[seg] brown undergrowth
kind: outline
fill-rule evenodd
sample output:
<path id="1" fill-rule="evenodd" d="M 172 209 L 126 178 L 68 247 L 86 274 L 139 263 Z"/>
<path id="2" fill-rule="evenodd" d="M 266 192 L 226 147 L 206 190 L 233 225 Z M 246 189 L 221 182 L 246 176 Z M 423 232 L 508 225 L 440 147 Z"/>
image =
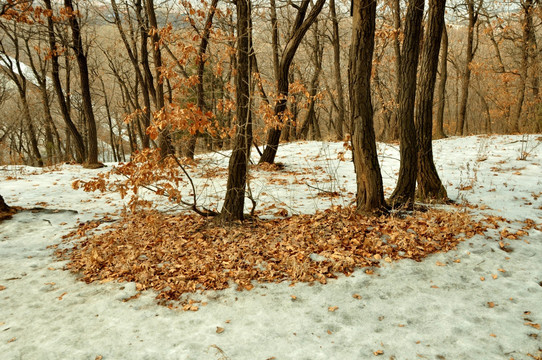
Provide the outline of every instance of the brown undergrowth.
<path id="1" fill-rule="evenodd" d="M 72 248 L 58 253 L 70 260 L 68 267 L 71 271 L 79 273 L 85 282 L 134 281 L 138 290 L 153 289 L 159 293 L 158 298 L 165 301 L 181 299 L 182 294 L 211 289 L 224 289 L 233 284 L 240 290 L 253 288 L 253 282 L 325 282 L 329 278 L 336 278 L 339 273 L 350 275 L 356 268 L 378 266 L 381 261 L 390 262 L 404 258 L 419 261 L 431 253 L 448 251 L 455 248 L 461 240 L 483 232 L 488 228 L 483 223 L 474 221 L 467 213 L 432 210 L 403 218 L 389 217 L 369 218 L 354 214 L 350 209 L 338 207 L 312 215 L 297 215 L 284 219 L 251 221 L 226 227 L 218 226 L 211 220 L 195 215 L 168 215 L 153 211 L 128 214 L 121 220 L 102 229 L 97 234 L 87 231 L 98 227 L 100 222 L 86 224 L 65 237 L 70 242 L 75 235 L 81 237 Z"/>

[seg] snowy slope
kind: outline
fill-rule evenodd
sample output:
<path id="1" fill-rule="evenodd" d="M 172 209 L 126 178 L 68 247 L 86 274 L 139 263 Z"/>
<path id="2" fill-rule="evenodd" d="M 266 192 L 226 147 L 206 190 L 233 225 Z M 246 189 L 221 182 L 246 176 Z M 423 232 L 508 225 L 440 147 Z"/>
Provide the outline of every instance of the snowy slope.
<path id="1" fill-rule="evenodd" d="M 370 359 L 375 357 L 401 359 L 531 359 L 530 355 L 541 356 L 542 334 L 538 324 L 542 324 L 542 232 L 531 229 L 528 237 L 506 241 L 511 252 L 501 251 L 499 230 L 490 231 L 485 237 L 477 236 L 461 244 L 456 251 L 431 256 L 421 263 L 408 260 L 385 264 L 370 276 L 359 270 L 350 277 L 341 276 L 325 285 L 298 284 L 292 288 L 288 283 L 257 285 L 253 291 L 238 292 L 233 289 L 197 295 L 208 304 L 195 312 L 173 310 L 157 305 L 152 291 L 130 301 L 123 301 L 136 293 L 134 284 L 121 283 L 85 284 L 63 269 L 64 263 L 56 261 L 49 246 L 59 244 L 62 237 L 80 223 L 120 210 L 123 202 L 117 194 L 87 193 L 71 189 L 71 182 L 79 178 L 88 179 L 97 172 L 68 164 L 45 170 L 19 166 L 0 167 L 0 192 L 9 204 L 28 208 L 45 207 L 46 211 L 18 213 L 12 220 L 0 223 L 0 290 L 0 323 L 0 359 L 145 359 Z M 511 232 L 521 229 L 528 218 L 542 225 L 542 141 L 532 135 L 525 139 L 520 136 L 504 136 L 453 138 L 434 142 L 436 164 L 451 198 L 479 207 L 472 212 L 502 216 L 512 221 L 506 226 Z M 253 171 L 251 186 L 261 216 L 272 217 L 279 207 L 294 213 L 310 213 L 334 204 L 349 205 L 354 198 L 355 180 L 349 152 L 344 153 L 347 161 L 338 161 L 338 153 L 345 151 L 341 143 L 300 142 L 281 146 L 277 159 L 286 165 L 282 172 Z M 199 168 L 191 169 L 202 204 L 219 209 L 225 186 L 225 175 L 206 177 L 199 176 L 215 166 L 226 168 L 227 158 L 219 154 L 201 157 Z M 384 183 L 389 195 L 393 188 L 399 166 L 397 146 L 379 144 Z M 334 197 L 318 196 L 327 191 L 339 191 L 342 195 Z M 523 145 L 529 154 L 525 160 L 518 160 Z"/>

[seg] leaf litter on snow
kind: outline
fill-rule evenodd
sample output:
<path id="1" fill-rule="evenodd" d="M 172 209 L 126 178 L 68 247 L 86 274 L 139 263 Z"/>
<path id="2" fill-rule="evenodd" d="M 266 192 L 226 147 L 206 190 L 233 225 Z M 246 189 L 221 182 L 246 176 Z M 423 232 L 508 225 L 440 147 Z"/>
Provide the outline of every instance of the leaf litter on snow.
<path id="1" fill-rule="evenodd" d="M 183 294 L 206 290 L 221 290 L 235 284 L 238 290 L 251 290 L 254 282 L 318 282 L 325 284 L 329 278 L 335 278 L 341 273 L 348 276 L 357 268 L 379 266 L 381 260 L 388 262 L 405 258 L 420 261 L 430 253 L 451 251 L 464 238 L 483 233 L 492 223 L 492 218 L 486 221 L 474 221 L 468 213 L 437 210 L 418 212 L 404 218 L 394 217 L 368 218 L 354 213 L 351 208 L 336 207 L 311 215 L 295 215 L 285 219 L 262 220 L 258 219 L 225 227 L 205 218 L 194 215 L 168 215 L 155 211 L 143 211 L 130 214 L 101 230 L 98 235 L 86 232 L 97 225 L 97 221 L 72 232 L 68 239 L 78 235 L 81 239 L 68 251 L 59 251 L 59 255 L 69 258 L 68 269 L 81 274 L 81 279 L 88 282 L 113 280 L 135 282 L 138 290 L 153 289 L 158 292 L 157 298 L 165 302 L 180 299 Z"/>

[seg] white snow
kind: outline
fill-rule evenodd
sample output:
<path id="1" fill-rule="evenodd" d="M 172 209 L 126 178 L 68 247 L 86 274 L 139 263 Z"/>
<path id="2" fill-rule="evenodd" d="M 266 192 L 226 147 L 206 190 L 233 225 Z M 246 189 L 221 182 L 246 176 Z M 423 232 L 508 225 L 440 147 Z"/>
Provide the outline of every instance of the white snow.
<path id="1" fill-rule="evenodd" d="M 157 305 L 152 292 L 146 292 L 137 299 L 122 302 L 136 293 L 133 283 L 82 283 L 72 273 L 62 270 L 65 263 L 56 260 L 49 246 L 61 243 L 61 238 L 80 223 L 120 210 L 123 203 L 117 194 L 87 193 L 71 189 L 72 180 L 91 178 L 99 170 L 85 170 L 78 166 L 64 165 L 45 170 L 22 166 L 0 166 L 0 192 L 9 204 L 29 208 L 40 206 L 48 210 L 37 212 L 25 211 L 0 224 L 0 285 L 6 288 L 0 291 L 0 359 L 141 359 L 389 359 L 531 359 L 530 355 L 541 356 L 542 332 L 529 324 L 542 324 L 542 233 L 531 228 L 529 235 L 518 240 L 506 240 L 513 252 L 503 252 L 498 245 L 500 228 L 462 242 L 456 251 L 433 255 L 419 263 L 408 260 L 383 265 L 368 276 L 361 269 L 349 277 L 342 276 L 325 284 L 259 284 L 251 291 L 236 292 L 233 287 L 224 291 L 211 291 L 193 296 L 208 303 L 196 312 L 173 310 Z M 542 135 L 451 138 L 434 142 L 436 165 L 451 198 L 480 206 L 472 213 L 500 215 L 512 221 L 505 225 L 511 232 L 520 229 L 528 218 L 542 225 Z M 309 213 L 335 205 L 349 205 L 354 198 L 355 180 L 350 152 L 345 152 L 346 161 L 338 161 L 337 154 L 345 149 L 341 143 L 299 142 L 279 147 L 278 161 L 287 165 L 283 172 L 254 171 L 251 186 L 261 216 L 272 217 L 277 208 L 268 208 L 273 204 L 292 213 Z M 202 204 L 220 209 L 220 199 L 224 196 L 225 178 L 200 178 L 198 174 L 209 164 L 225 167 L 228 159 L 219 154 L 202 156 L 198 169 L 192 169 Z M 393 188 L 399 165 L 398 146 L 379 144 L 384 182 L 388 195 Z M 342 196 L 333 198 L 317 196 L 318 189 L 341 192 Z M 518 160 L 522 145 L 530 152 L 525 160 Z M 308 170 L 319 166 L 317 174 Z"/>

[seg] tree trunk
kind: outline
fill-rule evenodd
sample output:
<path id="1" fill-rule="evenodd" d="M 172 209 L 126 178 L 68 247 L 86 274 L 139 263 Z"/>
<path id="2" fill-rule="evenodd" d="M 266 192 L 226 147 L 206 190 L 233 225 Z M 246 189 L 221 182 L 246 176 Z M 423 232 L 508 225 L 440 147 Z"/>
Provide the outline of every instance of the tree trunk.
<path id="1" fill-rule="evenodd" d="M 417 177 L 418 187 L 417 198 L 424 202 L 445 201 L 447 198 L 447 193 L 440 179 L 433 160 L 432 143 L 432 117 L 434 92 L 439 58 L 439 50 L 444 27 L 445 0 L 429 0 L 429 8 L 428 23 L 424 42 L 417 96 L 415 121 L 418 144 L 418 173 Z"/>
<path id="2" fill-rule="evenodd" d="M 150 35 L 152 50 L 154 65 L 154 77 L 155 85 L 150 82 L 149 81 L 150 87 L 155 86 L 154 94 L 155 104 L 157 110 L 164 109 L 165 102 L 164 99 L 164 85 L 160 78 L 162 63 L 162 56 L 160 48 L 160 37 L 158 33 L 158 27 L 155 10 L 154 0 L 145 0 L 146 8 L 150 29 Z M 172 143 L 170 131 L 170 127 L 166 126 L 162 131 L 159 137 L 159 144 L 161 156 L 164 157 L 174 153 L 174 149 Z"/>
<path id="3" fill-rule="evenodd" d="M 274 126 L 269 129 L 267 137 L 267 144 L 260 159 L 259 163 L 273 163 L 277 152 L 281 133 L 281 124 L 283 124 L 283 118 L 284 112 L 287 108 L 287 100 L 289 87 L 288 76 L 291 63 L 301 41 L 308 30 L 319 14 L 323 7 L 325 0 L 317 0 L 313 7 L 305 20 L 305 16 L 310 0 L 303 0 L 299 6 L 296 18 L 292 27 L 293 31 L 285 47 L 281 57 L 277 77 L 277 92 L 280 97 L 275 107 L 274 112 L 278 119 L 279 126 Z"/>
<path id="4" fill-rule="evenodd" d="M 529 58 L 532 51 L 530 47 L 537 45 L 533 45 L 531 30 L 532 32 L 532 0 L 526 0 L 522 5 L 523 10 L 522 29 L 522 38 L 520 43 L 521 49 L 521 59 L 519 71 L 519 79 L 518 92 L 516 104 L 512 114 L 509 131 L 512 133 L 518 133 L 520 130 L 520 124 L 522 109 L 524 103 L 527 81 L 529 66 Z"/>
<path id="5" fill-rule="evenodd" d="M 402 25 L 401 16 L 400 0 L 393 0 L 392 6 L 395 35 L 393 41 L 393 46 L 395 58 L 394 64 L 396 77 L 395 88 L 395 105 L 388 123 L 386 124 L 385 137 L 386 141 L 395 141 L 399 140 L 399 116 L 398 109 L 400 101 L 399 96 L 401 83 L 400 80 L 401 66 L 402 58 L 400 37 Z"/>
<path id="6" fill-rule="evenodd" d="M 349 65 L 349 86 L 352 133 L 352 147 L 357 187 L 356 201 L 357 205 L 357 212 L 369 214 L 379 214 L 386 211 L 386 205 L 385 201 L 380 167 L 378 162 L 373 117 L 373 109 L 370 88 L 376 16 L 376 0 L 361 0 L 353 2 L 353 13 L 352 36 Z"/>
<path id="7" fill-rule="evenodd" d="M 465 135 L 466 118 L 466 114 L 469 92 L 471 73 L 470 65 L 474 57 L 475 50 L 474 49 L 474 34 L 475 28 L 478 18 L 480 7 L 475 11 L 474 0 L 467 0 L 468 18 L 466 60 L 464 71 L 462 75 L 461 96 L 459 106 L 459 113 L 457 121 L 457 125 L 455 131 L 456 135 Z M 480 0 L 481 3 L 484 0 Z"/>
<path id="8" fill-rule="evenodd" d="M 0 194 L 0 212 L 9 212 L 11 211 L 11 207 L 6 204 L 2 196 Z"/>
<path id="9" fill-rule="evenodd" d="M 397 185 L 390 199 L 391 207 L 402 207 L 411 208 L 413 205 L 416 185 L 417 167 L 417 148 L 416 133 L 414 121 L 414 110 L 416 90 L 416 79 L 420 48 L 419 43 L 421 36 L 421 26 L 424 10 L 424 0 L 410 0 L 408 4 L 407 13 L 405 23 L 405 32 L 402 52 L 401 67 L 399 75 L 400 86 L 398 115 L 400 135 L 400 167 L 398 181 Z"/>
<path id="10" fill-rule="evenodd" d="M 79 69 L 79 73 L 82 101 L 83 111 L 88 129 L 88 150 L 86 162 L 86 166 L 93 168 L 104 166 L 98 160 L 98 153 L 97 134 L 96 123 L 93 110 L 90 89 L 89 72 L 88 68 L 87 57 L 84 51 L 83 46 L 80 28 L 76 13 L 71 0 L 64 0 L 65 9 L 69 12 L 69 22 L 72 33 L 72 42 L 73 48 Z"/>
<path id="11" fill-rule="evenodd" d="M 206 62 L 205 58 L 209 41 L 213 19 L 218 4 L 218 0 L 212 0 L 206 20 L 198 51 L 197 74 L 198 82 L 196 88 L 197 107 L 204 113 L 207 111 L 207 107 L 204 96 L 204 71 Z M 197 131 L 194 135 L 190 135 L 189 144 L 186 155 L 190 159 L 194 159 L 196 144 L 197 146 L 197 138 L 198 134 Z"/>
<path id="12" fill-rule="evenodd" d="M 250 30 L 249 26 L 250 12 L 250 0 L 237 0 L 236 4 L 237 10 L 237 52 L 236 95 L 237 127 L 234 147 L 229 162 L 227 188 L 223 207 L 219 217 L 220 221 L 228 222 L 244 219 L 244 202 L 248 163 L 250 152 L 249 152 L 252 140 L 252 129 L 250 105 L 250 71 L 249 56 L 250 44 Z"/>
<path id="13" fill-rule="evenodd" d="M 444 113 L 446 98 L 446 85 L 448 74 L 447 68 L 448 56 L 448 37 L 446 28 L 444 25 L 443 29 L 441 45 L 442 49 L 441 54 L 440 66 L 439 68 L 440 78 L 438 88 L 437 90 L 438 96 L 437 115 L 433 130 L 433 139 L 439 139 L 446 138 L 447 136 L 444 131 Z"/>
<path id="14" fill-rule="evenodd" d="M 340 41 L 338 21 L 336 10 L 335 0 L 330 0 L 329 5 L 332 24 L 332 34 L 333 54 L 334 68 L 335 86 L 337 93 L 337 100 L 338 116 L 335 123 L 335 127 L 336 139 L 340 141 L 344 139 L 345 121 L 345 103 L 343 85 L 341 72 L 340 51 Z"/>

